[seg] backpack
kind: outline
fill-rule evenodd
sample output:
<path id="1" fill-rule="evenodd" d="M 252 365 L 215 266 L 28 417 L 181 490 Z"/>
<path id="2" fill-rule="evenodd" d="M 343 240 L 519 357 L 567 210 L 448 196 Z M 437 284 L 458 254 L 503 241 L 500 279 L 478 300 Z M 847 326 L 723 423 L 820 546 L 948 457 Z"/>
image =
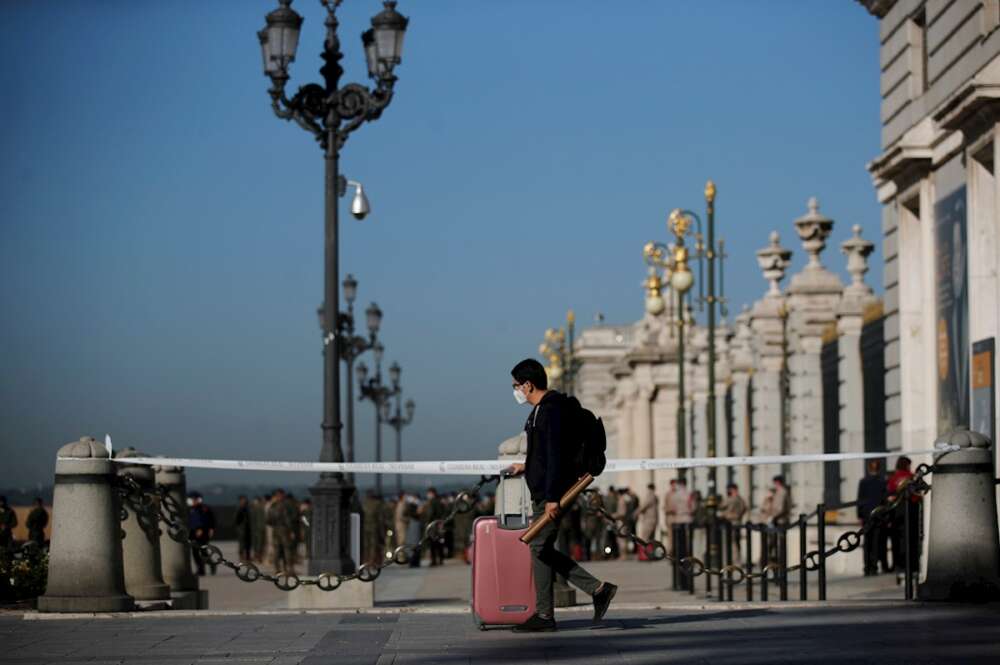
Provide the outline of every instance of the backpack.
<path id="1" fill-rule="evenodd" d="M 576 467 L 579 476 L 588 473 L 595 477 L 599 476 L 606 467 L 606 434 L 602 419 L 596 417 L 593 412 L 584 408 L 576 398 L 572 396 L 568 398 L 571 407 L 573 423 L 573 430 L 575 438 L 580 441 L 580 448 L 577 454 Z"/>

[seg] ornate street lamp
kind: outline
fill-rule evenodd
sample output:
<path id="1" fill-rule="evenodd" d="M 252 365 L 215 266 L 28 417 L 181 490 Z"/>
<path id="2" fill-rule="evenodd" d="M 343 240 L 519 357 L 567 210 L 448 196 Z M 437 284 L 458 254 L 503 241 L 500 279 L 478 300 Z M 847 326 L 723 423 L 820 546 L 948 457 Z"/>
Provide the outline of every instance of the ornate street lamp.
<path id="1" fill-rule="evenodd" d="M 327 11 L 322 73 L 324 84 L 310 83 L 303 86 L 289 99 L 285 93 L 291 64 L 295 59 L 302 19 L 290 6 L 292 0 L 279 0 L 279 7 L 267 15 L 265 28 L 259 32 L 264 72 L 271 80 L 269 92 L 273 111 L 280 119 L 291 120 L 314 136 L 323 152 L 325 161 L 325 242 L 324 307 L 329 314 L 322 317 L 324 328 L 324 385 L 321 462 L 341 462 L 345 458 L 341 447 L 340 386 L 340 344 L 333 343 L 339 323 L 338 220 L 337 198 L 347 186 L 338 169 L 339 152 L 350 134 L 365 122 L 377 119 L 391 101 L 396 80 L 394 69 L 401 61 L 402 44 L 408 20 L 395 10 L 396 2 L 384 2 L 384 10 L 371 19 L 374 43 L 371 48 L 363 38 L 373 89 L 354 82 L 341 86 L 341 53 L 336 12 L 341 0 L 320 0 Z M 355 490 L 352 483 L 339 473 L 323 473 L 310 491 L 313 497 L 314 517 L 309 574 L 348 574 L 356 568 L 349 551 L 349 512 Z M 359 218 L 367 214 L 368 205 L 361 186 L 352 201 L 352 214 Z"/>
<path id="2" fill-rule="evenodd" d="M 401 372 L 400 366 L 394 362 L 389 369 L 389 375 L 391 386 L 386 386 L 382 383 L 381 366 L 384 350 L 381 344 L 377 343 L 373 348 L 373 354 L 375 361 L 375 372 L 371 379 L 367 378 L 368 372 L 367 366 L 362 363 L 358 364 L 356 371 L 361 393 L 360 400 L 371 400 L 375 413 L 375 462 L 382 462 L 382 449 L 381 426 L 387 419 L 385 411 L 389 405 L 391 397 L 399 395 L 401 391 L 399 383 Z M 382 493 L 382 474 L 376 474 L 375 479 L 376 491 L 381 497 Z M 400 453 L 397 447 L 397 455 Z"/>
<path id="3" fill-rule="evenodd" d="M 355 334 L 355 323 L 354 304 L 357 294 L 358 281 L 349 273 L 342 282 L 343 296 L 347 306 L 347 312 L 340 312 L 336 338 L 339 346 L 338 352 L 340 357 L 347 365 L 346 399 L 345 458 L 347 462 L 355 462 L 353 382 L 350 378 L 354 372 L 354 363 L 361 354 L 374 348 L 378 343 L 377 335 L 381 326 L 382 312 L 373 301 L 365 311 L 368 336 Z M 319 310 L 321 324 L 323 328 L 324 307 Z"/>
<path id="4" fill-rule="evenodd" d="M 575 324 L 575 315 L 573 311 L 569 310 L 566 317 L 566 327 L 558 329 L 550 328 L 546 330 L 543 341 L 539 347 L 539 354 L 550 363 L 545 368 L 548 377 L 552 383 L 568 395 L 573 395 L 575 390 L 575 379 L 581 365 L 580 361 L 575 358 L 573 351 Z"/>
<path id="5" fill-rule="evenodd" d="M 694 277 L 688 266 L 688 251 L 684 244 L 684 237 L 691 232 L 692 218 L 697 225 L 693 258 L 698 259 L 699 277 L 703 276 L 703 258 L 707 264 L 707 295 L 702 290 L 703 279 L 698 279 L 699 293 L 698 299 L 699 309 L 707 305 L 708 347 L 706 425 L 709 458 L 717 456 L 715 372 L 716 354 L 716 304 L 720 304 L 720 311 L 724 318 L 727 314 L 725 306 L 723 273 L 724 244 L 715 242 L 715 215 L 714 202 L 717 188 L 710 179 L 704 189 L 707 213 L 707 242 L 703 242 L 700 217 L 690 210 L 674 209 L 667 220 L 677 240 L 675 247 L 667 248 L 657 243 L 647 243 L 644 252 L 647 261 L 653 265 L 660 265 L 672 271 L 670 278 L 671 287 L 678 293 L 678 308 L 683 319 L 683 294 L 693 285 Z M 716 534 L 716 512 L 719 501 L 717 490 L 717 468 L 710 466 L 708 474 L 708 489 L 706 501 L 711 526 L 709 534 Z M 678 445 L 683 446 L 683 418 L 684 401 L 683 386 L 683 323 L 681 323 L 679 336 L 680 396 L 678 428 Z M 709 536 L 709 553 L 711 565 L 717 565 L 721 555 L 717 537 Z M 719 259 L 719 294 L 715 293 L 716 259 Z M 664 262 L 664 256 L 669 256 L 672 250 L 672 262 Z"/>
<path id="6" fill-rule="evenodd" d="M 402 390 L 396 392 L 395 413 L 392 413 L 392 405 L 390 399 L 385 402 L 383 408 L 383 421 L 396 431 L 396 462 L 401 461 L 401 450 L 402 446 L 401 431 L 412 422 L 415 410 L 415 402 L 410 398 L 402 405 Z M 396 488 L 397 496 L 402 490 L 402 474 L 396 474 Z M 395 382 L 398 383 L 398 374 Z M 403 411 L 405 407 L 405 416 Z"/>

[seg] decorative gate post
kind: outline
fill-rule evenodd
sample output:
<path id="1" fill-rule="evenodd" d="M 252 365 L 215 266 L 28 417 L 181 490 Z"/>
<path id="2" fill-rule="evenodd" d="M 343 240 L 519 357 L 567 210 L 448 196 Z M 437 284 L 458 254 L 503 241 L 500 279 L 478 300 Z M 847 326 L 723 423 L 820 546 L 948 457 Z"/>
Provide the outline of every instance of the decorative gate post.
<path id="1" fill-rule="evenodd" d="M 149 501 L 140 501 L 133 495 L 128 495 L 123 506 L 127 515 L 122 525 L 125 535 L 122 546 L 126 591 L 137 600 L 155 601 L 170 599 L 170 587 L 164 583 L 162 576 L 159 540 L 158 505 L 151 495 L 155 488 L 154 473 L 151 466 L 130 464 L 116 464 L 119 477 L 129 475 L 141 486 L 145 497 L 150 497 Z M 127 448 L 115 454 L 117 459 L 142 456 L 133 448 Z"/>
<path id="2" fill-rule="evenodd" d="M 199 590 L 198 578 L 192 573 L 190 544 L 185 540 L 175 540 L 164 526 L 161 530 L 159 539 L 161 563 L 164 582 L 169 585 L 172 609 L 208 609 L 208 590 Z M 154 470 L 156 483 L 164 488 L 168 501 L 180 511 L 183 526 L 187 528 L 186 481 L 184 468 L 171 466 L 155 466 Z"/>
<path id="3" fill-rule="evenodd" d="M 106 447 L 89 436 L 63 446 L 57 454 L 53 507 L 53 522 L 49 556 L 49 570 L 46 594 L 38 598 L 38 611 L 43 612 L 105 612 L 128 611 L 134 608 L 133 598 L 125 593 L 121 539 L 120 506 L 113 487 L 115 472 Z"/>

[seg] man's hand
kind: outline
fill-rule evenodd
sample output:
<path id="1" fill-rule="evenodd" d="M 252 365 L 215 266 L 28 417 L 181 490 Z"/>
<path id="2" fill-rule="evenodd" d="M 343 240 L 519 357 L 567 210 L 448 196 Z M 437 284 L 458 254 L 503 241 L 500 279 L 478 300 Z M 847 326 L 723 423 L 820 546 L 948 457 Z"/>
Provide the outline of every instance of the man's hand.
<path id="1" fill-rule="evenodd" d="M 524 473 L 525 469 L 525 463 L 512 463 L 506 470 L 510 477 L 515 477 L 520 475 Z"/>
<path id="2" fill-rule="evenodd" d="M 558 502 L 546 502 L 544 511 L 546 516 L 551 520 L 556 520 L 559 516 L 560 510 Z"/>

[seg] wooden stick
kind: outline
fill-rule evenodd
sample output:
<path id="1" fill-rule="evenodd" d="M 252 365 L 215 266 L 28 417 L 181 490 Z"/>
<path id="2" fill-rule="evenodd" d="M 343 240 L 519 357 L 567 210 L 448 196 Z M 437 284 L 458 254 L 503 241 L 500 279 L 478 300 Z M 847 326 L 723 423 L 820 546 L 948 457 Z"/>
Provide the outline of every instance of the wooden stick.
<path id="1" fill-rule="evenodd" d="M 559 502 L 559 506 L 560 512 L 564 511 L 569 508 L 581 493 L 595 480 L 591 474 L 587 473 L 578 480 L 562 497 Z M 540 518 L 533 523 L 531 525 L 519 539 L 523 542 L 527 544 L 531 542 L 545 526 L 549 524 L 551 520 L 548 515 L 543 514 Z"/>

